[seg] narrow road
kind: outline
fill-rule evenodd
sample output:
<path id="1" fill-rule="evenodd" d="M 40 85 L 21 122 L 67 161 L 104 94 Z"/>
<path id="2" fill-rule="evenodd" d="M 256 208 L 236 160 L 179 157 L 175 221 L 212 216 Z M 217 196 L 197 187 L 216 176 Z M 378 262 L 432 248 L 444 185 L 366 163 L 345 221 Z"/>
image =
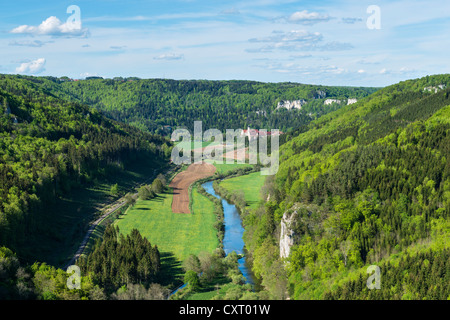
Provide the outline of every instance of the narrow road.
<path id="1" fill-rule="evenodd" d="M 93 222 L 91 224 L 86 234 L 77 251 L 70 261 L 64 266 L 63 270 L 67 270 L 67 268 L 75 263 L 81 255 L 85 249 L 90 237 L 95 229 L 100 223 L 103 220 L 110 215 L 115 212 L 119 209 L 126 205 L 126 201 L 121 198 L 114 204 L 112 208 L 108 209 L 103 215 Z M 151 180 L 155 179 L 158 173 L 158 169 L 155 169 L 152 176 L 144 182 L 139 185 L 141 186 L 147 184 Z M 139 193 L 135 193 L 132 197 L 136 197 Z"/>
<path id="2" fill-rule="evenodd" d="M 122 207 L 126 204 L 126 201 L 122 201 L 115 205 L 95 221 L 92 223 L 79 247 L 79 248 L 72 259 L 64 266 L 64 270 L 65 270 L 76 262 L 83 252 L 91 235 L 100 222 L 108 216 L 116 211 Z"/>

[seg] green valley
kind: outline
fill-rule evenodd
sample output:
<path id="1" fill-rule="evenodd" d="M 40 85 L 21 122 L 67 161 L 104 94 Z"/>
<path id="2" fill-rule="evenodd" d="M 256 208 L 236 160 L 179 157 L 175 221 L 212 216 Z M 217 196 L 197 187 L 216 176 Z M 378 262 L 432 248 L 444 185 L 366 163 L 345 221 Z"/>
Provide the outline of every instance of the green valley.
<path id="1" fill-rule="evenodd" d="M 66 78 L 0 75 L 0 299 L 93 299 L 271 299 L 284 300 L 427 299 L 444 300 L 450 298 L 448 273 L 450 216 L 450 75 L 438 75 L 405 81 L 383 88 L 332 87 L 291 83 L 264 83 L 249 81 L 224 81 L 121 78 L 72 81 Z M 193 122 L 202 120 L 205 129 L 281 129 L 279 171 L 273 176 L 261 176 L 262 165 L 215 163 L 208 158 L 200 165 L 175 165 L 170 158 L 174 142 L 169 140 L 170 133 L 179 127 L 192 130 Z M 81 268 L 81 288 L 74 291 L 64 284 L 69 276 L 62 268 L 76 253 L 91 223 L 113 206 L 122 206 L 97 226 L 76 265 Z M 225 225 L 223 199 L 236 208 L 243 228 L 243 253 L 224 252 Z M 373 290 L 367 286 L 369 267 L 379 268 L 382 281 L 381 289 Z M 239 260 L 244 258 L 256 286 L 246 283 Z M 191 182 L 168 187 L 173 180 L 188 175 Z M 201 186 L 210 183 L 218 198 Z M 210 141 L 202 141 L 202 147 L 210 146 Z M 184 282 L 186 287 L 173 293 Z M 184 204 L 188 211 L 178 211 Z"/>

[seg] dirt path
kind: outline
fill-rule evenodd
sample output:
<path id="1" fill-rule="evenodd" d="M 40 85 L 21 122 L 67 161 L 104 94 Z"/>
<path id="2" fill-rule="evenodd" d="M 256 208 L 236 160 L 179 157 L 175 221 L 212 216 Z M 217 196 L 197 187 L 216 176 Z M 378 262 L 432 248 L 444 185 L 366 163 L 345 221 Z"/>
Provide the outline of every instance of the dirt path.
<path id="1" fill-rule="evenodd" d="M 209 164 L 204 162 L 201 164 L 191 164 L 188 169 L 176 175 L 170 184 L 169 187 L 173 188 L 174 196 L 173 194 L 172 208 L 173 213 L 190 213 L 189 206 L 189 186 L 197 180 L 211 176 L 215 173 L 216 169 L 214 165 Z"/>

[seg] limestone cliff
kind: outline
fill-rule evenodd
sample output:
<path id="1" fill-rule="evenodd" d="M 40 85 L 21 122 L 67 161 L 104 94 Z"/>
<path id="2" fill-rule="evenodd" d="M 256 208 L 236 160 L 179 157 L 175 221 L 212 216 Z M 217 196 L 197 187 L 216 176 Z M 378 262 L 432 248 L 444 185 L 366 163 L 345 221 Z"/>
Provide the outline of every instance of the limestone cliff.
<path id="1" fill-rule="evenodd" d="M 289 256 L 291 247 L 294 245 L 294 236 L 295 234 L 293 230 L 293 224 L 297 215 L 297 211 L 291 211 L 289 210 L 284 213 L 281 221 L 280 244 L 280 258 L 286 258 Z"/>
<path id="2" fill-rule="evenodd" d="M 277 108 L 278 109 L 282 108 L 286 108 L 288 110 L 296 109 L 301 110 L 303 105 L 304 105 L 308 102 L 307 101 L 302 99 L 303 100 L 286 101 L 282 101 L 278 103 Z"/>

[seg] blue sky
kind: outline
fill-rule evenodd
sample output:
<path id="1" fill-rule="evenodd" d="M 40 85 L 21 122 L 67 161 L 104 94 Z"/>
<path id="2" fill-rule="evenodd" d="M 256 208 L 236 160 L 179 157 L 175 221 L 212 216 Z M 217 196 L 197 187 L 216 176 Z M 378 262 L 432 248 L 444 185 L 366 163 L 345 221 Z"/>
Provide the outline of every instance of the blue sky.
<path id="1" fill-rule="evenodd" d="M 0 13 L 0 73 L 63 76 L 81 79 L 87 76 L 101 76 L 111 78 L 117 76 L 135 76 L 144 78 L 199 79 L 222 80 L 241 79 L 268 82 L 294 82 L 329 85 L 384 86 L 408 79 L 434 74 L 450 72 L 450 61 L 447 56 L 450 51 L 450 1 L 444 0 L 414 1 L 354 0 L 340 1 L 249 0 L 245 1 L 223 0 L 174 0 L 120 1 L 116 0 L 54 1 L 2 1 Z M 380 10 L 380 29 L 372 29 L 367 26 L 375 12 L 366 9 L 375 4 Z M 79 7 L 79 20 L 76 10 L 66 10 L 72 5 Z"/>

